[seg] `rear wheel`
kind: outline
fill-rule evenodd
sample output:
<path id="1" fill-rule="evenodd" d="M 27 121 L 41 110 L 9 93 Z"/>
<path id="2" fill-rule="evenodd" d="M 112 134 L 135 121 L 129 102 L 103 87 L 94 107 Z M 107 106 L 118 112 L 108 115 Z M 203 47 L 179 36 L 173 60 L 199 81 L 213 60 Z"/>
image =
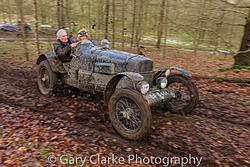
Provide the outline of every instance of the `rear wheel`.
<path id="1" fill-rule="evenodd" d="M 119 89 L 112 95 L 110 100 L 109 103 L 109 115 L 113 126 L 120 135 L 128 139 L 135 140 L 139 140 L 147 136 L 150 132 L 152 121 L 152 117 L 150 107 L 149 105 L 143 97 L 138 91 L 131 89 Z"/>
<path id="2" fill-rule="evenodd" d="M 45 95 L 51 95 L 53 90 L 54 90 L 57 83 L 57 77 L 56 73 L 53 72 L 49 64 L 48 60 L 45 60 L 41 62 L 40 63 L 38 66 L 38 70 L 37 77 L 38 87 L 41 93 Z"/>
<path id="3" fill-rule="evenodd" d="M 172 90 L 175 92 L 176 98 L 173 99 L 165 103 L 164 105 L 166 109 L 173 113 L 182 115 L 186 115 L 195 109 L 196 106 L 199 100 L 198 90 L 197 89 L 193 82 L 187 77 L 181 74 L 174 74 L 168 77 L 168 83 L 167 88 Z"/>

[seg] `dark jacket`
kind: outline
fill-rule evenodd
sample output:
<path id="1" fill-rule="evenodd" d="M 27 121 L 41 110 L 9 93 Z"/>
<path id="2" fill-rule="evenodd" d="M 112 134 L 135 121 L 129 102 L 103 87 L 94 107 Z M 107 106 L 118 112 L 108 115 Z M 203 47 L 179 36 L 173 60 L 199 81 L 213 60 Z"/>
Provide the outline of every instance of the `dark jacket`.
<path id="1" fill-rule="evenodd" d="M 64 63 L 70 61 L 71 55 L 70 57 L 71 51 L 71 46 L 69 46 L 73 43 L 72 42 L 69 38 L 67 43 L 66 41 L 66 43 L 61 41 L 58 39 L 57 39 L 54 44 L 54 50 L 59 59 Z"/>

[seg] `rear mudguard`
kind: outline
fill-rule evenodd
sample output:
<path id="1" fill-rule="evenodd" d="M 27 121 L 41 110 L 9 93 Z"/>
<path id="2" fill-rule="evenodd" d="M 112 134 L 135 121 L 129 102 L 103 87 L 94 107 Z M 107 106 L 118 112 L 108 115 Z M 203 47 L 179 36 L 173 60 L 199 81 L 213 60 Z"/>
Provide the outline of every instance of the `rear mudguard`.
<path id="1" fill-rule="evenodd" d="M 53 72 L 60 73 L 66 73 L 66 71 L 61 61 L 61 59 L 60 61 L 54 53 L 50 53 L 52 54 L 41 54 L 38 58 L 36 62 L 37 65 L 41 64 L 39 63 L 45 60 L 48 60 L 50 65 Z"/>

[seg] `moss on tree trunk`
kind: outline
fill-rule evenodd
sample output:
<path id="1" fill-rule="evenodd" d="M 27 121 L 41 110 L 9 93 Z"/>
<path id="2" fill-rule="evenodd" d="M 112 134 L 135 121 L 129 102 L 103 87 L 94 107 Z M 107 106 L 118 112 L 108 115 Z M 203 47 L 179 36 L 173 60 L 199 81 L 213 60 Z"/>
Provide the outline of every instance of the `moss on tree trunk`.
<path id="1" fill-rule="evenodd" d="M 237 66 L 250 66 L 250 10 L 249 8 L 249 13 L 246 24 L 245 25 L 244 30 L 244 34 L 242 40 L 240 49 L 240 53 L 236 56 L 234 57 L 235 63 L 233 63 Z"/>

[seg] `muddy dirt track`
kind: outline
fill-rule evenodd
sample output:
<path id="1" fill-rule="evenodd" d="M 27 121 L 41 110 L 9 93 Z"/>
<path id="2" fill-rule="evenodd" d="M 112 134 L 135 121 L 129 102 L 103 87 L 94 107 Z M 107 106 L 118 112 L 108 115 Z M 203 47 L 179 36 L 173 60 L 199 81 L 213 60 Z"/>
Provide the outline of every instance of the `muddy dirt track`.
<path id="1" fill-rule="evenodd" d="M 47 97 L 40 94 L 36 82 L 36 71 L 34 67 L 24 67 L 20 64 L 15 63 L 0 57 L 0 158 L 0 164 L 12 166 L 21 166 L 26 164 L 28 166 L 51 166 L 64 166 L 58 159 L 55 165 L 47 161 L 48 155 L 61 155 L 89 157 L 95 154 L 101 154 L 107 157 L 113 154 L 118 157 L 127 157 L 131 155 L 137 155 L 141 157 L 177 157 L 187 157 L 190 155 L 194 157 L 203 157 L 200 166 L 250 166 L 250 112 L 249 102 L 250 96 L 249 85 L 245 84 L 220 83 L 212 80 L 204 80 L 197 78 L 192 78 L 199 90 L 200 94 L 200 102 L 194 112 L 187 117 L 175 115 L 164 111 L 162 107 L 153 108 L 153 118 L 152 135 L 143 141 L 129 141 L 122 138 L 118 135 L 112 127 L 108 118 L 107 107 L 103 105 L 102 95 L 83 92 L 66 86 L 60 85 L 56 93 L 52 97 Z M 172 159 L 172 165 L 165 163 L 166 166 L 180 166 L 178 162 Z M 137 166 L 136 161 L 130 162 L 124 162 L 129 166 Z M 195 166 L 198 164 L 194 161 L 183 166 Z M 156 166 L 152 162 L 148 165 Z M 121 166 L 114 163 L 112 165 Z M 86 164 L 91 165 L 90 161 Z"/>

